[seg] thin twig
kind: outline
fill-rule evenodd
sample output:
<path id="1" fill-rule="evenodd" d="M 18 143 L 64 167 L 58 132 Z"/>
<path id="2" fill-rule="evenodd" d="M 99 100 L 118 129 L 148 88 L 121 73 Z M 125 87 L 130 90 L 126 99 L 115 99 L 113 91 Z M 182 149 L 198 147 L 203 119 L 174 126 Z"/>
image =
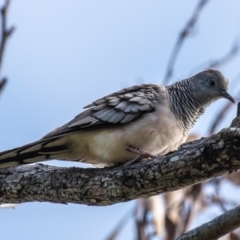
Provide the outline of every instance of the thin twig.
<path id="1" fill-rule="evenodd" d="M 6 0 L 6 1 L 2 8 L 1 9 L 1 21 L 2 25 L 1 34 L 0 54 L 0 69 L 2 66 L 2 62 L 3 56 L 5 49 L 6 43 L 9 36 L 13 33 L 14 29 L 14 27 L 7 28 L 7 15 L 8 9 L 10 2 L 10 0 Z"/>
<path id="2" fill-rule="evenodd" d="M 216 116 L 210 127 L 209 131 L 209 135 L 212 135 L 214 132 L 215 134 L 215 132 L 217 128 L 224 118 L 224 115 L 225 117 L 228 111 L 229 111 L 233 104 L 231 102 L 227 102 L 223 108 L 221 110 Z"/>
<path id="3" fill-rule="evenodd" d="M 107 240 L 112 240 L 116 239 L 116 238 L 119 234 L 119 233 L 125 225 L 126 223 L 130 218 L 133 214 L 132 208 L 129 213 L 129 210 L 122 218 L 118 223 L 117 225 L 111 233 L 106 239 Z"/>
<path id="4" fill-rule="evenodd" d="M 180 33 L 174 47 L 169 60 L 167 68 L 166 73 L 163 84 L 166 85 L 169 81 L 171 77 L 173 74 L 174 67 L 176 60 L 181 48 L 184 41 L 193 31 L 196 24 L 199 18 L 199 16 L 202 10 L 206 4 L 207 2 L 208 4 L 209 0 L 200 0 L 191 17 L 183 29 Z"/>
<path id="5" fill-rule="evenodd" d="M 237 55 L 239 51 L 239 45 L 240 44 L 237 43 L 233 44 L 233 45 L 228 53 L 218 60 L 211 61 L 210 65 L 209 63 L 209 68 L 218 68 L 222 66 L 223 65 L 224 65 L 229 62 L 236 56 L 237 56 Z"/>
<path id="6" fill-rule="evenodd" d="M 234 106 L 231 102 L 227 102 L 223 108 L 221 110 L 216 116 L 215 120 L 212 123 L 209 130 L 208 135 L 211 135 L 215 133 L 217 128 L 222 121 L 223 121 L 225 116 L 226 116 L 228 111 L 230 110 L 232 106 Z M 235 101 L 239 101 L 240 100 L 238 96 L 240 93 L 240 91 L 239 91 L 235 98 Z"/>
<path id="7" fill-rule="evenodd" d="M 240 73 L 239 71 L 237 75 L 236 73 L 236 75 L 231 81 L 231 86 L 234 86 L 234 89 L 235 91 L 238 90 L 238 89 L 240 85 L 240 80 L 239 82 L 240 78 Z M 238 92 L 237 94 L 238 96 L 240 92 Z"/>
<path id="8" fill-rule="evenodd" d="M 189 75 L 191 75 L 196 72 L 197 72 L 198 69 L 209 68 L 218 68 L 222 67 L 222 66 L 230 63 L 238 54 L 240 49 L 240 45 L 238 41 L 237 41 L 233 43 L 229 51 L 224 55 L 220 58 L 216 60 L 209 60 L 196 66 L 190 71 Z"/>
<path id="9" fill-rule="evenodd" d="M 6 0 L 5 3 L 1 9 L 1 34 L 0 51 L 0 69 L 1 71 L 2 65 L 3 57 L 6 46 L 6 43 L 9 37 L 13 32 L 14 31 L 14 27 L 7 28 L 7 14 L 10 2 L 10 0 Z M 0 81 L 0 93 L 2 92 L 3 88 L 5 85 L 7 81 L 7 79 L 6 78 L 2 78 Z"/>
<path id="10" fill-rule="evenodd" d="M 6 79 L 5 78 L 1 80 L 0 83 L 0 93 L 1 93 L 3 89 L 6 84 Z"/>

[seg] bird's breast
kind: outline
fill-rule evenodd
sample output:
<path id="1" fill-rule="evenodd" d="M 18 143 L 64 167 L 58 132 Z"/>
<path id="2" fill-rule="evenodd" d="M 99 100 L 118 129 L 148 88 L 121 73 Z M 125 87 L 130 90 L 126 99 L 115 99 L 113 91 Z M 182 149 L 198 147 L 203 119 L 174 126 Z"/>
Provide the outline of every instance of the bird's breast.
<path id="1" fill-rule="evenodd" d="M 106 128 L 79 133 L 72 140 L 72 146 L 78 158 L 83 161 L 94 164 L 98 164 L 111 165 L 118 162 L 121 163 L 131 160 L 137 156 L 135 153 L 130 152 L 125 148 L 129 145 L 137 147 L 156 155 L 163 155 L 178 148 L 178 146 L 184 142 L 186 138 L 183 135 L 182 128 L 171 112 L 165 112 L 165 114 L 154 114 L 150 113 L 137 120 L 127 124 Z"/>

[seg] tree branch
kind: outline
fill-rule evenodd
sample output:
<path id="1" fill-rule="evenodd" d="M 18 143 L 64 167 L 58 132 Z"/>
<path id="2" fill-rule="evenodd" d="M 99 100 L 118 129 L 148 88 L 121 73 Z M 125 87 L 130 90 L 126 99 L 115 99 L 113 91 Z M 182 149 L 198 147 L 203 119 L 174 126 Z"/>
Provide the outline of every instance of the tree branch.
<path id="1" fill-rule="evenodd" d="M 238 206 L 234 208 L 217 217 L 211 221 L 200 226 L 190 231 L 179 236 L 176 240 L 192 240 L 213 239 L 217 239 L 234 230 L 239 227 L 240 227 L 240 206 Z"/>
<path id="2" fill-rule="evenodd" d="M 240 127 L 240 117 L 234 119 L 230 128 L 224 129 L 215 135 L 182 145 L 181 148 L 177 151 L 150 161 L 141 162 L 128 167 L 124 166 L 99 169 L 88 169 L 55 167 L 41 164 L 29 165 L 0 170 L 0 203 L 17 203 L 39 201 L 43 201 L 57 203 L 76 203 L 99 206 L 109 205 L 134 199 L 156 195 L 164 192 L 176 190 L 195 183 L 203 181 L 210 178 L 220 176 L 240 169 Z"/>

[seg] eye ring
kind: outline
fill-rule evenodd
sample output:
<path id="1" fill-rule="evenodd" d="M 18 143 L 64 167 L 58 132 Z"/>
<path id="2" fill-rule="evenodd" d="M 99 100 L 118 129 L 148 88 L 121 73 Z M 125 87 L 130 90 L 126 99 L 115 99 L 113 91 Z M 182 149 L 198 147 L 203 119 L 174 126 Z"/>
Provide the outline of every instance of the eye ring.
<path id="1" fill-rule="evenodd" d="M 215 87 L 216 86 L 216 82 L 215 79 L 209 79 L 208 83 L 210 87 Z"/>

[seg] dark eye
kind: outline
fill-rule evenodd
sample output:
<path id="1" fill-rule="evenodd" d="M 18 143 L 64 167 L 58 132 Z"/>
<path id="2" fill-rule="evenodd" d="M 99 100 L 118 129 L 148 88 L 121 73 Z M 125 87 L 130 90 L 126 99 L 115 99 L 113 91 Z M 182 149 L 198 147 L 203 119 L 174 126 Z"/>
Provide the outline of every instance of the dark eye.
<path id="1" fill-rule="evenodd" d="M 210 79 L 209 82 L 208 82 L 210 87 L 215 87 L 216 86 L 216 82 L 215 79 Z"/>

